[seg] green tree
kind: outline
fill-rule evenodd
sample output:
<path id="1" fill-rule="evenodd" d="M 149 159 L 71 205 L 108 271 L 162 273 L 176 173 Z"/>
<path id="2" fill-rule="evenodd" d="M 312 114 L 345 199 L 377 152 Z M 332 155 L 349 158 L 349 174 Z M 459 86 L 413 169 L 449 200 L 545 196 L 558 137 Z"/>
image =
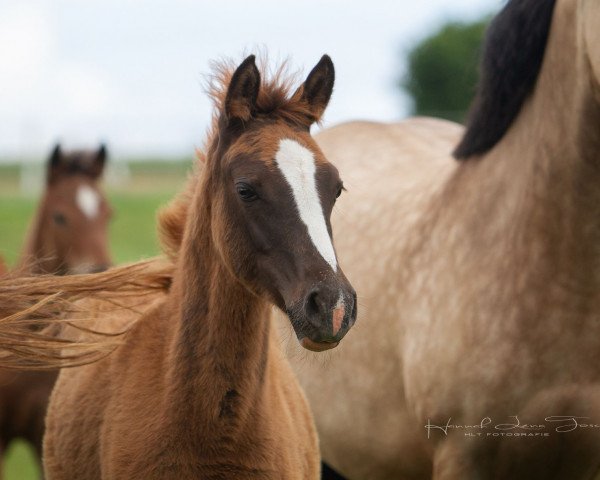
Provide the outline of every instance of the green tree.
<path id="1" fill-rule="evenodd" d="M 399 84 L 413 99 L 413 114 L 439 117 L 461 122 L 465 119 L 468 108 L 473 97 L 478 76 L 477 70 L 481 46 L 485 29 L 489 21 L 489 17 L 472 23 L 449 22 L 445 24 L 437 31 L 420 42 L 409 52 L 407 73 Z"/>

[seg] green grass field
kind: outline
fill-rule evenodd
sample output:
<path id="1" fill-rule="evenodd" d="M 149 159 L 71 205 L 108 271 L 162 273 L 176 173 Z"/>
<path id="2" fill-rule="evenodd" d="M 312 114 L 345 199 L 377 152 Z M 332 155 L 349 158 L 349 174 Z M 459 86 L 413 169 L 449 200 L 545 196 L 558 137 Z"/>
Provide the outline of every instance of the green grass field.
<path id="1" fill-rule="evenodd" d="M 183 185 L 192 161 L 165 162 L 151 161 L 131 164 L 129 168 L 130 178 L 126 184 L 113 187 L 107 186 L 107 196 L 115 213 L 110 228 L 110 246 L 113 259 L 116 264 L 150 257 L 159 253 L 156 231 L 155 218 L 157 210 L 169 200 Z M 13 265 L 20 253 L 27 229 L 37 205 L 37 198 L 21 194 L 19 190 L 19 168 L 12 166 L 0 166 L 0 253 L 9 265 Z M 31 449 L 26 443 L 21 441 L 12 443 L 4 463 L 4 480 L 34 480 L 40 478 L 40 473 Z"/>

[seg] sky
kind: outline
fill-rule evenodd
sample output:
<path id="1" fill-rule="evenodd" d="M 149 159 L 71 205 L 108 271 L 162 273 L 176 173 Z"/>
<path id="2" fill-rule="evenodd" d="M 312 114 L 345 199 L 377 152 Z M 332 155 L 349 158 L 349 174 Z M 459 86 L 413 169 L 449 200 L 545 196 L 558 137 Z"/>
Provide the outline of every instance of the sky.
<path id="1" fill-rule="evenodd" d="M 410 114 L 410 100 L 400 93 L 396 85 L 405 68 L 406 52 L 446 20 L 472 20 L 501 8 L 503 0 L 297 0 L 293 2 L 282 0 L 33 0 L 0 0 L 0 161 L 45 157 L 58 140 L 67 148 L 91 147 L 103 140 L 114 157 L 150 156 L 191 156 L 195 148 L 200 146 L 213 109 L 202 87 L 212 60 L 223 58 L 243 59 L 244 54 L 267 51 L 272 64 L 285 59 L 305 76 L 325 52 L 332 57 L 336 70 L 336 87 L 324 119 L 324 127 L 345 121 L 360 119 L 396 121 Z"/>

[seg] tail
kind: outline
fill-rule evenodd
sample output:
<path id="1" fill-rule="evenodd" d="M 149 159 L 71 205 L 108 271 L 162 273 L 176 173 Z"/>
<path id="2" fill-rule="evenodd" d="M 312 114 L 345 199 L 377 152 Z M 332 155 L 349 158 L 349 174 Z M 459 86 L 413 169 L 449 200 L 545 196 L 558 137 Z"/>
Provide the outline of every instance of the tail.
<path id="1" fill-rule="evenodd" d="M 10 274 L 0 277 L 0 367 L 36 370 L 78 366 L 94 362 L 106 356 L 121 344 L 131 325 L 123 331 L 106 333 L 87 329 L 82 324 L 107 312 L 112 315 L 119 310 L 133 311 L 137 318 L 142 314 L 134 308 L 131 298 L 138 305 L 143 305 L 146 297 L 169 289 L 173 271 L 173 263 L 155 259 L 111 269 L 101 273 L 64 276 L 25 276 Z M 63 333 L 65 324 L 87 333 L 84 340 L 68 338 Z M 91 298 L 94 302 L 81 302 Z"/>

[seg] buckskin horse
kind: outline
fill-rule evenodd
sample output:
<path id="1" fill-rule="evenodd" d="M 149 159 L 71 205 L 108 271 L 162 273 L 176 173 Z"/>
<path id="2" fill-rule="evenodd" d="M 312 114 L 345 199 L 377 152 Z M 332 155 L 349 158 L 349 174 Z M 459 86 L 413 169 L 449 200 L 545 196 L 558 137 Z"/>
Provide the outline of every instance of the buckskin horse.
<path id="1" fill-rule="evenodd" d="M 108 223 L 111 211 L 98 183 L 102 175 L 107 157 L 106 147 L 102 146 L 96 151 L 65 151 L 57 144 L 49 157 L 46 174 L 46 187 L 35 216 L 18 265 L 14 271 L 20 275 L 46 273 L 58 274 L 91 272 L 103 270 L 110 264 L 108 249 Z M 5 452 L 12 440 L 20 437 L 30 442 L 41 460 L 45 416 L 49 397 L 57 376 L 57 371 L 35 371 L 21 372 L 13 370 L 0 369 L 0 455 Z"/>
<path id="2" fill-rule="evenodd" d="M 310 137 L 309 127 L 319 120 L 329 100 L 334 82 L 333 63 L 325 55 L 294 94 L 280 70 L 271 80 L 263 79 L 252 55 L 236 68 L 221 67 L 213 80 L 212 95 L 216 105 L 213 125 L 206 143 L 204 165 L 192 179 L 186 194 L 162 215 L 161 226 L 175 266 L 170 290 L 146 305 L 144 314 L 129 329 L 120 348 L 104 359 L 90 365 L 61 371 L 50 401 L 44 444 L 44 466 L 48 479 L 195 479 L 199 478 L 318 479 L 320 459 L 312 417 L 302 392 L 281 351 L 270 321 L 271 304 L 286 312 L 302 346 L 316 351 L 334 348 L 355 322 L 356 294 L 339 267 L 331 236 L 330 213 L 343 187 L 339 175 Z M 100 315 L 93 328 L 104 331 L 123 328 L 120 318 Z M 87 308 L 93 313 L 93 299 Z"/>
<path id="3" fill-rule="evenodd" d="M 314 359 L 298 354 L 290 343 L 289 356 L 309 399 L 319 434 L 324 461 L 349 479 L 600 479 L 600 164 L 600 2 L 592 0 L 510 0 L 490 25 L 485 42 L 479 88 L 465 129 L 443 120 L 418 118 L 391 125 L 357 122 L 333 127 L 315 136 L 323 152 L 340 170 L 348 190 L 332 217 L 338 252 L 359 296 L 361 313 L 356 328 L 338 349 Z"/>

